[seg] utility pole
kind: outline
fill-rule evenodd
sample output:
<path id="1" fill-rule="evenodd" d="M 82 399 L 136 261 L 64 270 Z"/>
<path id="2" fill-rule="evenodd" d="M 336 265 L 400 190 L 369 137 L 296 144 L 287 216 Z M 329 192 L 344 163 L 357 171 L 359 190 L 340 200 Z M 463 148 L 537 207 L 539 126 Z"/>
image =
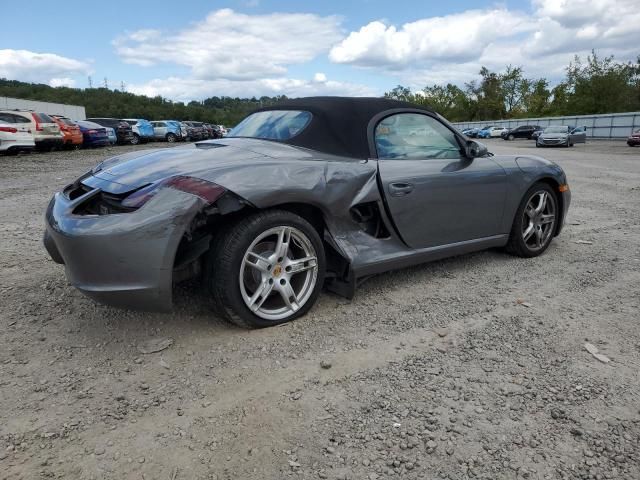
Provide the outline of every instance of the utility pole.
<path id="1" fill-rule="evenodd" d="M 104 77 L 104 85 L 103 83 L 104 88 L 108 89 L 109 88 L 108 85 L 107 77 Z"/>
<path id="2" fill-rule="evenodd" d="M 88 83 L 90 90 L 92 87 L 93 89 L 92 78 L 89 74 L 88 79 Z"/>
<path id="3" fill-rule="evenodd" d="M 120 91 L 123 92 L 127 91 L 126 90 L 126 86 L 124 82 L 125 81 L 121 81 L 120 87 Z"/>

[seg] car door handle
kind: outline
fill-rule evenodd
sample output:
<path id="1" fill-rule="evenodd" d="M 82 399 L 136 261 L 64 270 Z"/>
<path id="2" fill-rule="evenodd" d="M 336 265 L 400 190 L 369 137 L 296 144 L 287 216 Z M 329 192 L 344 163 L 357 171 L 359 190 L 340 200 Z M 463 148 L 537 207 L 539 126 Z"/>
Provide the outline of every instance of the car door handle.
<path id="1" fill-rule="evenodd" d="M 389 184 L 389 191 L 392 196 L 404 196 L 408 194 L 412 191 L 414 187 L 412 184 L 404 182 L 397 182 Z"/>

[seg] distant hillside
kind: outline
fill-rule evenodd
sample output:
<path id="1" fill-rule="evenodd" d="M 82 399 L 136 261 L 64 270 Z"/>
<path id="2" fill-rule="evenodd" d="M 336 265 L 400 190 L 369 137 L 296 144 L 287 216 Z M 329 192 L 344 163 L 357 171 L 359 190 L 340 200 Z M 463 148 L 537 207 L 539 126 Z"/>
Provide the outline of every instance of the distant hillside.
<path id="1" fill-rule="evenodd" d="M 0 96 L 85 106 L 87 117 L 145 118 L 150 120 L 161 119 L 192 120 L 225 125 L 235 125 L 249 112 L 261 106 L 272 104 L 285 97 L 266 97 L 245 99 L 226 97 L 212 97 L 200 102 L 191 102 L 187 104 L 180 102 L 174 102 L 159 96 L 151 98 L 146 96 L 102 88 L 83 89 L 63 87 L 53 87 L 43 84 L 36 84 L 4 79 L 0 79 Z"/>

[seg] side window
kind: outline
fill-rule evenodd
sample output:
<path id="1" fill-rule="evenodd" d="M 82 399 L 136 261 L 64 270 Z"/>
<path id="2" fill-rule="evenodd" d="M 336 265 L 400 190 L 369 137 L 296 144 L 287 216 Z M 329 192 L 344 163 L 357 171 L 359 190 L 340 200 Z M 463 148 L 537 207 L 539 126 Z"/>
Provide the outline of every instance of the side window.
<path id="1" fill-rule="evenodd" d="M 14 123 L 20 123 L 31 124 L 32 122 L 31 118 L 28 118 L 24 116 L 20 115 L 13 115 L 14 119 Z"/>
<path id="2" fill-rule="evenodd" d="M 15 123 L 14 116 L 10 114 L 0 113 L 0 121 L 2 121 L 8 123 Z"/>
<path id="3" fill-rule="evenodd" d="M 427 115 L 414 113 L 398 113 L 385 118 L 378 123 L 374 132 L 376 148 L 379 158 L 394 159 L 455 159 L 461 156 L 460 148 L 454 133 L 437 120 Z"/>
<path id="4" fill-rule="evenodd" d="M 159 127 L 165 127 L 167 126 L 165 122 L 159 122 L 154 126 Z"/>

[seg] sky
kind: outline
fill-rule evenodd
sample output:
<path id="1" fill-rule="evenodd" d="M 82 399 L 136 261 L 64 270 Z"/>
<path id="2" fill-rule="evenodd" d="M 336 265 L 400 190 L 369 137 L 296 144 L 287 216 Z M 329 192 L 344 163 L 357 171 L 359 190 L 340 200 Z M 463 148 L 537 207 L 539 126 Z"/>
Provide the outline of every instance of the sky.
<path id="1" fill-rule="evenodd" d="M 303 1 L 285 0 L 169 1 L 93 2 L 66 0 L 62 2 L 4 2 L 1 10 L 0 49 L 0 78 L 86 88 L 91 76 L 93 87 L 104 85 L 146 95 L 160 95 L 175 101 L 199 100 L 212 96 L 335 95 L 378 96 L 400 84 L 418 90 L 428 85 L 453 83 L 461 86 L 477 77 L 482 65 L 499 72 L 509 64 L 522 67 L 529 78 L 546 77 L 552 84 L 562 80 L 564 70 L 576 54 L 585 58 L 594 48 L 599 55 L 614 55 L 619 61 L 635 60 L 640 53 L 640 9 L 636 0 L 524 0 L 517 1 L 343 0 Z"/>

